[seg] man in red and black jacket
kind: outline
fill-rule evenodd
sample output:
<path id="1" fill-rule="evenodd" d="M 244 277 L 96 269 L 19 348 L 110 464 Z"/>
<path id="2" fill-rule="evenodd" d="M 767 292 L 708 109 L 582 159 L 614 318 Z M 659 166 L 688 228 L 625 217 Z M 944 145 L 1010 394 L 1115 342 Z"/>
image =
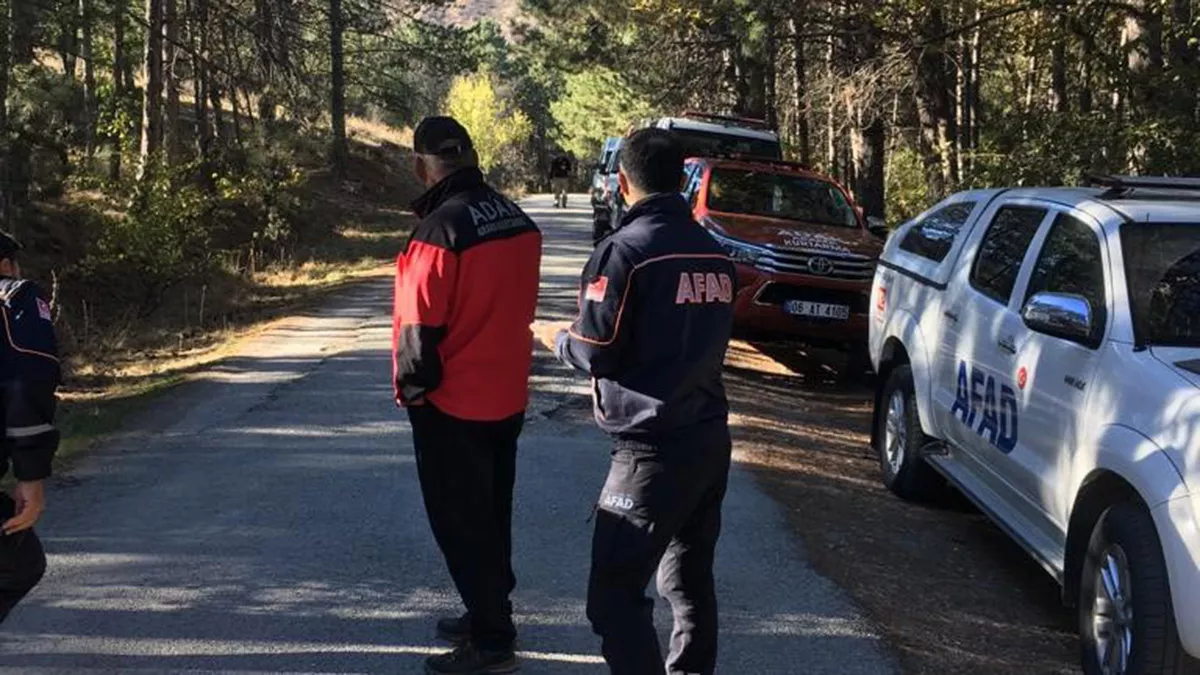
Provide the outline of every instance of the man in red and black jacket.
<path id="1" fill-rule="evenodd" d="M 10 467 L 17 481 L 11 497 L 0 491 L 0 623 L 40 580 L 45 570 L 46 560 L 39 538 L 33 529 L 43 512 L 45 504 L 44 481 L 51 475 L 53 458 L 59 445 L 59 433 L 55 427 L 56 391 L 62 377 L 50 304 L 41 290 L 33 283 L 22 279 L 17 254 L 22 248 L 10 235 L 0 233 L 0 395 L 0 418 L 3 422 L 3 434 L 0 440 L 0 479 L 6 475 Z"/>
<path id="2" fill-rule="evenodd" d="M 516 635 L 509 596 L 516 585 L 511 563 L 511 518 L 517 444 L 528 400 L 528 380 L 532 362 L 532 323 L 536 312 L 542 237 L 532 220 L 515 204 L 486 184 L 467 130 L 450 117 L 431 117 L 423 121 L 414 133 L 415 171 L 429 190 L 412 205 L 421 220 L 399 260 L 395 288 L 394 335 L 395 397 L 409 411 L 419 478 L 431 527 L 466 609 L 464 617 L 439 621 L 438 635 L 458 645 L 453 652 L 429 659 L 426 670 L 432 673 L 508 673 L 518 668 L 512 645 Z"/>

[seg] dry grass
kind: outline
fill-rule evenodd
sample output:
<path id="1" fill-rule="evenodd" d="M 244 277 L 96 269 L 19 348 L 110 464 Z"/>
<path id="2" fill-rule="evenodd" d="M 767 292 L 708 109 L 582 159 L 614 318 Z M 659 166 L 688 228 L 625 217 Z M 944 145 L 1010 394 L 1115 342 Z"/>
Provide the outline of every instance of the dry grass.
<path id="1" fill-rule="evenodd" d="M 351 116 L 347 118 L 347 133 L 350 138 L 363 143 L 374 146 L 380 146 L 388 144 L 405 148 L 412 148 L 413 130 L 409 127 L 397 128 L 382 122 L 361 117 Z"/>

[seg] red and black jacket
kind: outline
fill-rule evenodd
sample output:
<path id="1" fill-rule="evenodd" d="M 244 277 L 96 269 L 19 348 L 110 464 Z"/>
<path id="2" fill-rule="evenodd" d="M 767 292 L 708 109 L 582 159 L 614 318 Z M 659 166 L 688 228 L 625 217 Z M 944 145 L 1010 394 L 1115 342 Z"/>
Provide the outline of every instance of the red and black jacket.
<path id="1" fill-rule="evenodd" d="M 421 219 L 397 265 L 394 313 L 394 374 L 396 402 L 406 406 L 430 403 L 451 416 L 473 421 L 496 421 L 521 413 L 528 403 L 528 379 L 532 361 L 532 323 L 536 314 L 542 237 L 532 220 L 513 202 L 488 186 L 478 168 L 460 170 L 431 188 L 411 206 Z"/>

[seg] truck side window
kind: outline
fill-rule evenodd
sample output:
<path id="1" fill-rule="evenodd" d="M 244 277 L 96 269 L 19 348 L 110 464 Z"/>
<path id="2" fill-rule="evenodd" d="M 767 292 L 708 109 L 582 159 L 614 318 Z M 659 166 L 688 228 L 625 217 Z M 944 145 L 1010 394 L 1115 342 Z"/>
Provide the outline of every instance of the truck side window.
<path id="1" fill-rule="evenodd" d="M 1103 262 L 1099 240 L 1091 228 L 1076 218 L 1065 213 L 1058 215 L 1034 266 L 1025 303 L 1036 293 L 1048 292 L 1080 295 L 1087 299 L 1091 307 L 1094 321 L 1092 340 L 1095 345 L 1100 343 L 1106 323 L 1106 299 Z"/>
<path id="2" fill-rule="evenodd" d="M 899 245 L 900 249 L 936 262 L 942 262 L 950 251 L 961 228 L 970 216 L 976 206 L 976 202 L 962 202 L 948 205 L 928 215 L 911 228 Z"/>
<path id="3" fill-rule="evenodd" d="M 1048 211 L 1042 208 L 1019 206 L 1008 206 L 1000 209 L 990 225 L 979 248 L 970 277 L 972 287 L 1002 304 L 1007 304 L 1010 298 L 1027 251 Z"/>

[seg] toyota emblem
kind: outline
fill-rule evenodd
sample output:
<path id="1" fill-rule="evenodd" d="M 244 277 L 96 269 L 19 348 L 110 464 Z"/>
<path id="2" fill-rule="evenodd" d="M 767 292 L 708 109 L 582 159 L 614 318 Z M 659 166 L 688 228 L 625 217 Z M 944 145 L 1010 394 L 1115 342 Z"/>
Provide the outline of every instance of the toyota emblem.
<path id="1" fill-rule="evenodd" d="M 807 264 L 809 271 L 816 275 L 823 276 L 829 276 L 834 270 L 834 263 L 827 258 L 817 256 L 810 258 Z"/>

